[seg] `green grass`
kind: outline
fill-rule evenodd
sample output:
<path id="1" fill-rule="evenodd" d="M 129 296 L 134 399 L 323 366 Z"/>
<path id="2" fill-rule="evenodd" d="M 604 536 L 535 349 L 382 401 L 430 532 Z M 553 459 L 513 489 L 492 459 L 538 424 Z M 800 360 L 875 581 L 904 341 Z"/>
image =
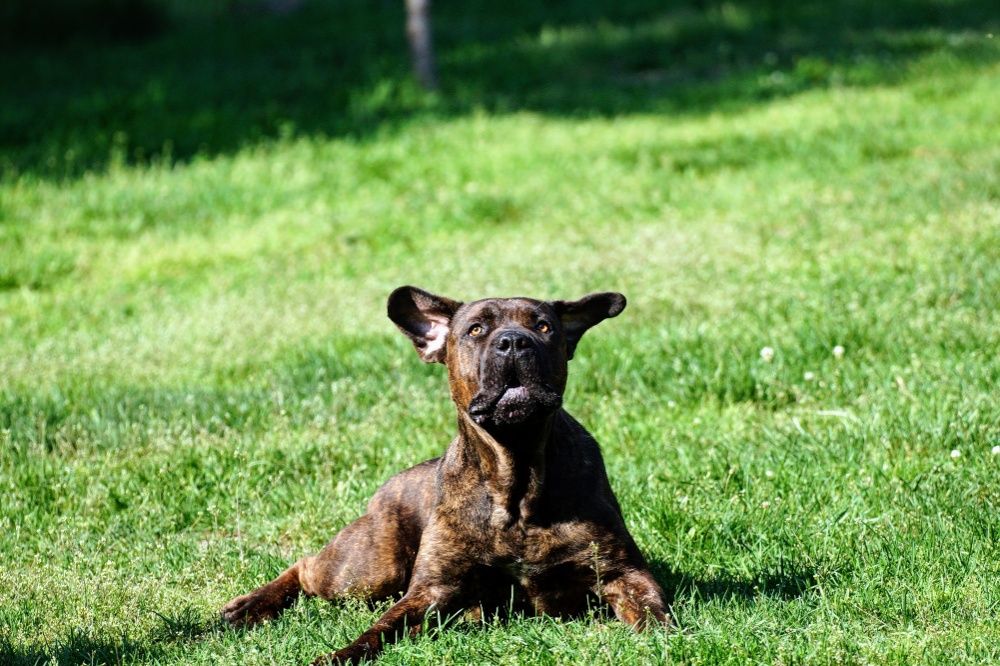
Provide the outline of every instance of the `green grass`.
<path id="1" fill-rule="evenodd" d="M 567 407 L 599 438 L 628 523 L 671 598 L 679 631 L 635 636 L 597 612 L 588 620 L 517 619 L 506 625 L 460 625 L 391 647 L 384 664 L 988 663 L 1000 661 L 1000 457 L 1000 246 L 1000 37 L 992 3 L 909 1 L 873 9 L 862 3 L 701 3 L 664 9 L 651 1 L 434 5 L 443 90 L 422 94 L 408 79 L 400 6 L 359 1 L 313 5 L 287 17 L 218 13 L 178 19 L 158 37 L 127 44 L 82 39 L 57 49 L 21 45 L 0 58 L 0 463 L 0 663 L 296 664 L 350 641 L 381 609 L 308 600 L 261 630 L 234 632 L 216 623 L 218 607 L 322 544 L 355 516 L 385 477 L 442 451 L 455 427 L 442 367 L 422 365 L 383 313 L 393 287 L 410 282 L 458 299 L 517 294 L 561 299 L 614 288 L 630 298 L 625 314 L 588 333 L 572 365 Z"/>

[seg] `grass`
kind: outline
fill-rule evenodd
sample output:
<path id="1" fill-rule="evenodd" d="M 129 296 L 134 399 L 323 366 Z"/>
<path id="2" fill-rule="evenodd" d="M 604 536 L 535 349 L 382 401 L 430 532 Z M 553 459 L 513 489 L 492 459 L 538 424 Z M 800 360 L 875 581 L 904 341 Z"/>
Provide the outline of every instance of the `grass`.
<path id="1" fill-rule="evenodd" d="M 177 20 L 160 35 L 129 44 L 82 39 L 61 47 L 16 46 L 0 59 L 0 551 L 0 663 L 298 664 L 354 638 L 380 610 L 308 600 L 261 630 L 235 633 L 215 621 L 221 603 L 270 577 L 354 518 L 384 478 L 443 450 L 454 424 L 441 367 L 422 365 L 383 313 L 393 287 L 409 282 L 461 299 L 507 293 L 566 299 L 599 289 L 621 290 L 631 301 L 624 314 L 589 333 L 573 362 L 567 406 L 599 439 L 628 523 L 671 598 L 679 631 L 635 636 L 597 611 L 588 621 L 519 618 L 506 625 L 461 625 L 391 647 L 383 663 L 879 663 L 989 663 L 1000 659 L 1000 444 L 1000 43 L 990 3 L 917 1 L 873 9 L 859 3 L 607 3 L 579 1 L 549 8 L 537 3 L 434 5 L 444 89 L 426 95 L 409 82 L 398 3 L 314 3 L 287 17 L 221 13 Z"/>

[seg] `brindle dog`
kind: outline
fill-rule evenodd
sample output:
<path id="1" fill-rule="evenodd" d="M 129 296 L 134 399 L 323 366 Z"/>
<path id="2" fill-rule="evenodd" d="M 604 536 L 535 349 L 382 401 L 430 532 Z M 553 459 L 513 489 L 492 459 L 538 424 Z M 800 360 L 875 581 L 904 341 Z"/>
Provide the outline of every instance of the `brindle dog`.
<path id="1" fill-rule="evenodd" d="M 618 315 L 627 303 L 620 293 L 596 293 L 575 301 L 542 301 L 526 298 L 492 298 L 464 304 L 412 287 L 400 287 L 388 299 L 388 317 L 411 339 L 423 361 L 445 363 L 458 416 L 458 434 L 441 457 L 420 464 L 390 478 L 371 499 L 366 514 L 343 529 L 319 554 L 303 558 L 265 586 L 229 602 L 221 612 L 228 622 L 247 626 L 276 616 L 302 593 L 329 599 L 359 597 L 376 600 L 403 595 L 377 622 L 347 647 L 317 659 L 315 663 L 352 663 L 374 658 L 406 629 L 415 634 L 432 608 L 443 613 L 504 605 L 537 613 L 572 615 L 585 611 L 592 596 L 605 601 L 620 620 L 640 630 L 653 622 L 665 625 L 669 622 L 662 591 L 628 531 L 607 477 L 597 442 L 561 406 L 568 364 L 584 332 L 604 319 Z"/>

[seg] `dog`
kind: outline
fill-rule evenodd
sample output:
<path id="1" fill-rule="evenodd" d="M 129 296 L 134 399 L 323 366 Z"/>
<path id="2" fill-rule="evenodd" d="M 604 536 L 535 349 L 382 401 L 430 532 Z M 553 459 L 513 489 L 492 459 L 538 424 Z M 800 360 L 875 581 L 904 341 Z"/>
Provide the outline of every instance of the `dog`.
<path id="1" fill-rule="evenodd" d="M 233 625 L 251 625 L 277 616 L 302 593 L 330 600 L 349 597 L 379 600 L 403 596 L 349 646 L 318 658 L 313 664 L 355 663 L 376 658 L 386 643 L 420 631 L 429 610 L 443 614 L 501 608 L 527 613 L 572 616 L 581 614 L 596 600 L 608 604 L 618 619 L 638 630 L 671 623 L 662 591 L 626 527 L 618 501 L 611 489 L 597 441 L 561 407 L 569 362 L 586 330 L 622 312 L 627 300 L 619 293 L 595 293 L 575 301 L 544 301 L 527 298 L 491 298 L 464 304 L 409 285 L 394 290 L 388 300 L 388 316 L 412 342 L 423 361 L 446 365 L 459 431 L 442 456 L 422 463 L 391 477 L 371 498 L 365 514 L 339 532 L 318 554 L 300 559 L 271 582 L 224 605 L 222 618 Z"/>

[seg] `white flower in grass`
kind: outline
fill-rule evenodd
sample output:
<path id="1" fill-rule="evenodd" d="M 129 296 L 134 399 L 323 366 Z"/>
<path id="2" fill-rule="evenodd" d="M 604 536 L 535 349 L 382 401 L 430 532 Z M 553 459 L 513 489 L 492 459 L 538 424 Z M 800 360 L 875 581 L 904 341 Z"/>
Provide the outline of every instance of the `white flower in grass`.
<path id="1" fill-rule="evenodd" d="M 992 455 L 1000 455 L 1000 445 L 996 445 L 992 447 L 991 452 Z"/>
<path id="2" fill-rule="evenodd" d="M 773 478 L 775 474 L 772 470 L 768 469 L 766 470 L 765 471 L 765 476 L 768 478 Z"/>
<path id="3" fill-rule="evenodd" d="M 811 371 L 806 371 L 803 376 L 804 381 L 809 382 L 813 381 L 815 378 L 815 373 Z"/>
<path id="4" fill-rule="evenodd" d="M 961 456 L 961 452 L 957 449 L 953 449 L 950 454 L 951 459 L 957 459 Z"/>
<path id="5" fill-rule="evenodd" d="M 764 346 L 760 351 L 760 356 L 763 361 L 767 362 L 771 362 L 775 355 L 775 350 L 769 346 Z"/>
<path id="6" fill-rule="evenodd" d="M 832 348 L 832 353 L 835 358 L 840 359 L 844 356 L 845 352 L 845 348 L 841 345 L 837 345 Z"/>

